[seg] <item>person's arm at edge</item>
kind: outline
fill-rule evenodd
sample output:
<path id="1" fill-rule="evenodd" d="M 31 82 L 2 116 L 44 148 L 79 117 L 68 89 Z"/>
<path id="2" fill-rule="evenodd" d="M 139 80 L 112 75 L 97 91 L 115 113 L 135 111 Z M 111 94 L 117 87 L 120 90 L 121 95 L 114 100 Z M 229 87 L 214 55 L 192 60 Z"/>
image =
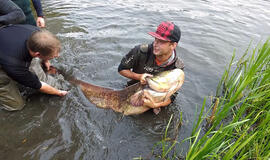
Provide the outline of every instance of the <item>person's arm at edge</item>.
<path id="1" fill-rule="evenodd" d="M 17 24 L 23 22 L 25 19 L 26 18 L 23 12 L 15 3 L 10 0 L 0 0 L 1 4 L 0 9 L 0 11 L 3 15 L 0 16 L 0 23 L 5 24 Z"/>
<path id="2" fill-rule="evenodd" d="M 68 93 L 67 91 L 59 90 L 51 86 L 46 83 L 41 81 L 41 88 L 39 90 L 40 92 L 48 94 L 56 95 L 60 96 L 64 96 Z"/>
<path id="3" fill-rule="evenodd" d="M 51 70 L 50 69 L 50 67 L 51 65 L 49 60 L 45 60 L 44 62 L 44 60 L 40 63 L 42 63 L 42 66 L 43 64 L 47 71 Z"/>
<path id="4" fill-rule="evenodd" d="M 42 28 L 46 26 L 45 23 L 44 15 L 43 12 L 41 2 L 40 0 L 32 0 L 33 5 L 37 14 L 37 21 L 36 19 L 37 26 Z"/>
<path id="5" fill-rule="evenodd" d="M 41 2 L 40 0 L 32 0 L 33 5 L 35 9 L 36 13 L 38 17 L 43 17 L 44 16 L 43 13 Z"/>

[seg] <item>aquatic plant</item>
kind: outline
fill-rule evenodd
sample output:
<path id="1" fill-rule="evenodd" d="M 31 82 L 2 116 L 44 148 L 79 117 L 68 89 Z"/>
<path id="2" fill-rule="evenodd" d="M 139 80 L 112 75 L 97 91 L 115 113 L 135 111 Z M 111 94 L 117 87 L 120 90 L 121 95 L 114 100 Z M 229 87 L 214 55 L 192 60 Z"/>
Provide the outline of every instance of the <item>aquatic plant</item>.
<path id="1" fill-rule="evenodd" d="M 263 45 L 259 45 L 250 52 L 250 47 L 246 50 L 242 57 L 235 63 L 235 53 L 233 53 L 231 60 L 220 81 L 217 87 L 216 94 L 209 110 L 205 113 L 203 113 L 206 107 L 206 99 L 204 99 L 202 107 L 197 119 L 194 123 L 192 132 L 190 137 L 184 140 L 191 143 L 184 159 L 191 160 L 214 159 L 222 159 L 226 160 L 235 159 L 270 159 L 270 73 L 270 43 L 268 39 Z M 177 141 L 169 147 L 167 142 L 165 144 L 166 136 L 162 141 L 156 144 L 161 144 L 163 149 L 161 158 L 166 159 L 170 159 L 167 152 L 172 151 Z M 202 130 L 206 129 L 208 125 L 206 132 L 202 134 Z M 166 147 L 170 149 L 165 150 Z"/>

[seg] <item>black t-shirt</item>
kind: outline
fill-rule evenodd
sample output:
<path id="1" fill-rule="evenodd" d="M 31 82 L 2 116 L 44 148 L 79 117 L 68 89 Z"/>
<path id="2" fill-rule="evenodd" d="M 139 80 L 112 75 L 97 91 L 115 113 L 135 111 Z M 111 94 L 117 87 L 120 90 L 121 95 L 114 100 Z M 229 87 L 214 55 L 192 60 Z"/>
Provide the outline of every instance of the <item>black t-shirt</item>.
<path id="1" fill-rule="evenodd" d="M 142 74 L 143 73 L 148 73 L 154 75 L 160 72 L 169 70 L 177 68 L 184 69 L 184 64 L 176 55 L 173 60 L 169 65 L 161 66 L 157 65 L 156 61 L 155 60 L 155 56 L 153 53 L 153 44 L 147 44 L 145 45 L 139 45 L 134 47 L 128 54 L 124 56 L 118 68 L 118 73 L 122 70 L 131 70 L 136 73 Z M 128 86 L 129 85 L 133 84 L 139 81 L 133 80 L 132 80 L 128 82 Z"/>
<path id="2" fill-rule="evenodd" d="M 41 83 L 36 75 L 29 71 L 29 68 L 32 58 L 27 48 L 26 42 L 33 32 L 38 30 L 38 28 L 34 26 L 28 25 L 10 25 L 0 29 L 0 64 L 2 68 L 7 74 L 9 77 L 23 85 L 36 89 L 40 89 L 41 87 Z"/>

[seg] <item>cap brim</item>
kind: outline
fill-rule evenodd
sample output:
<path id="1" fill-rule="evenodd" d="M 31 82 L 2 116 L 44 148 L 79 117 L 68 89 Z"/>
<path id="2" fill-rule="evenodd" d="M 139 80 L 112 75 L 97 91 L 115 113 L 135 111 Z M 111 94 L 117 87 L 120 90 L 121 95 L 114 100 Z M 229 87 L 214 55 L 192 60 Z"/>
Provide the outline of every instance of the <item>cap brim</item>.
<path id="1" fill-rule="evenodd" d="M 163 37 L 162 37 L 156 33 L 154 32 L 148 32 L 148 34 L 158 39 L 165 41 L 170 41 L 170 40 Z"/>

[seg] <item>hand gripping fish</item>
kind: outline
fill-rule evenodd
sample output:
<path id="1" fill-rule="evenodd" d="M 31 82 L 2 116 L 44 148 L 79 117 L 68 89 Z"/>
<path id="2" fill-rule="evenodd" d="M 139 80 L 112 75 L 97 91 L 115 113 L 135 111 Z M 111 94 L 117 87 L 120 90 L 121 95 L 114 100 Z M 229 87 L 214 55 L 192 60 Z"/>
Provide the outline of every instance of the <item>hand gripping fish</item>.
<path id="1" fill-rule="evenodd" d="M 142 98 L 144 94 L 148 94 L 148 97 L 151 97 L 152 100 L 157 103 L 167 100 L 173 94 L 178 90 L 179 90 L 184 82 L 184 72 L 180 69 L 172 69 L 174 70 L 165 71 L 158 74 L 152 77 L 146 77 L 147 85 L 142 85 L 139 83 L 137 83 L 121 90 L 115 90 L 98 86 L 76 79 L 71 79 L 70 82 L 78 85 L 87 99 L 98 107 L 103 108 L 109 108 L 117 112 L 123 113 L 125 115 L 129 115 L 140 114 L 152 108 L 143 105 L 143 98 Z"/>

